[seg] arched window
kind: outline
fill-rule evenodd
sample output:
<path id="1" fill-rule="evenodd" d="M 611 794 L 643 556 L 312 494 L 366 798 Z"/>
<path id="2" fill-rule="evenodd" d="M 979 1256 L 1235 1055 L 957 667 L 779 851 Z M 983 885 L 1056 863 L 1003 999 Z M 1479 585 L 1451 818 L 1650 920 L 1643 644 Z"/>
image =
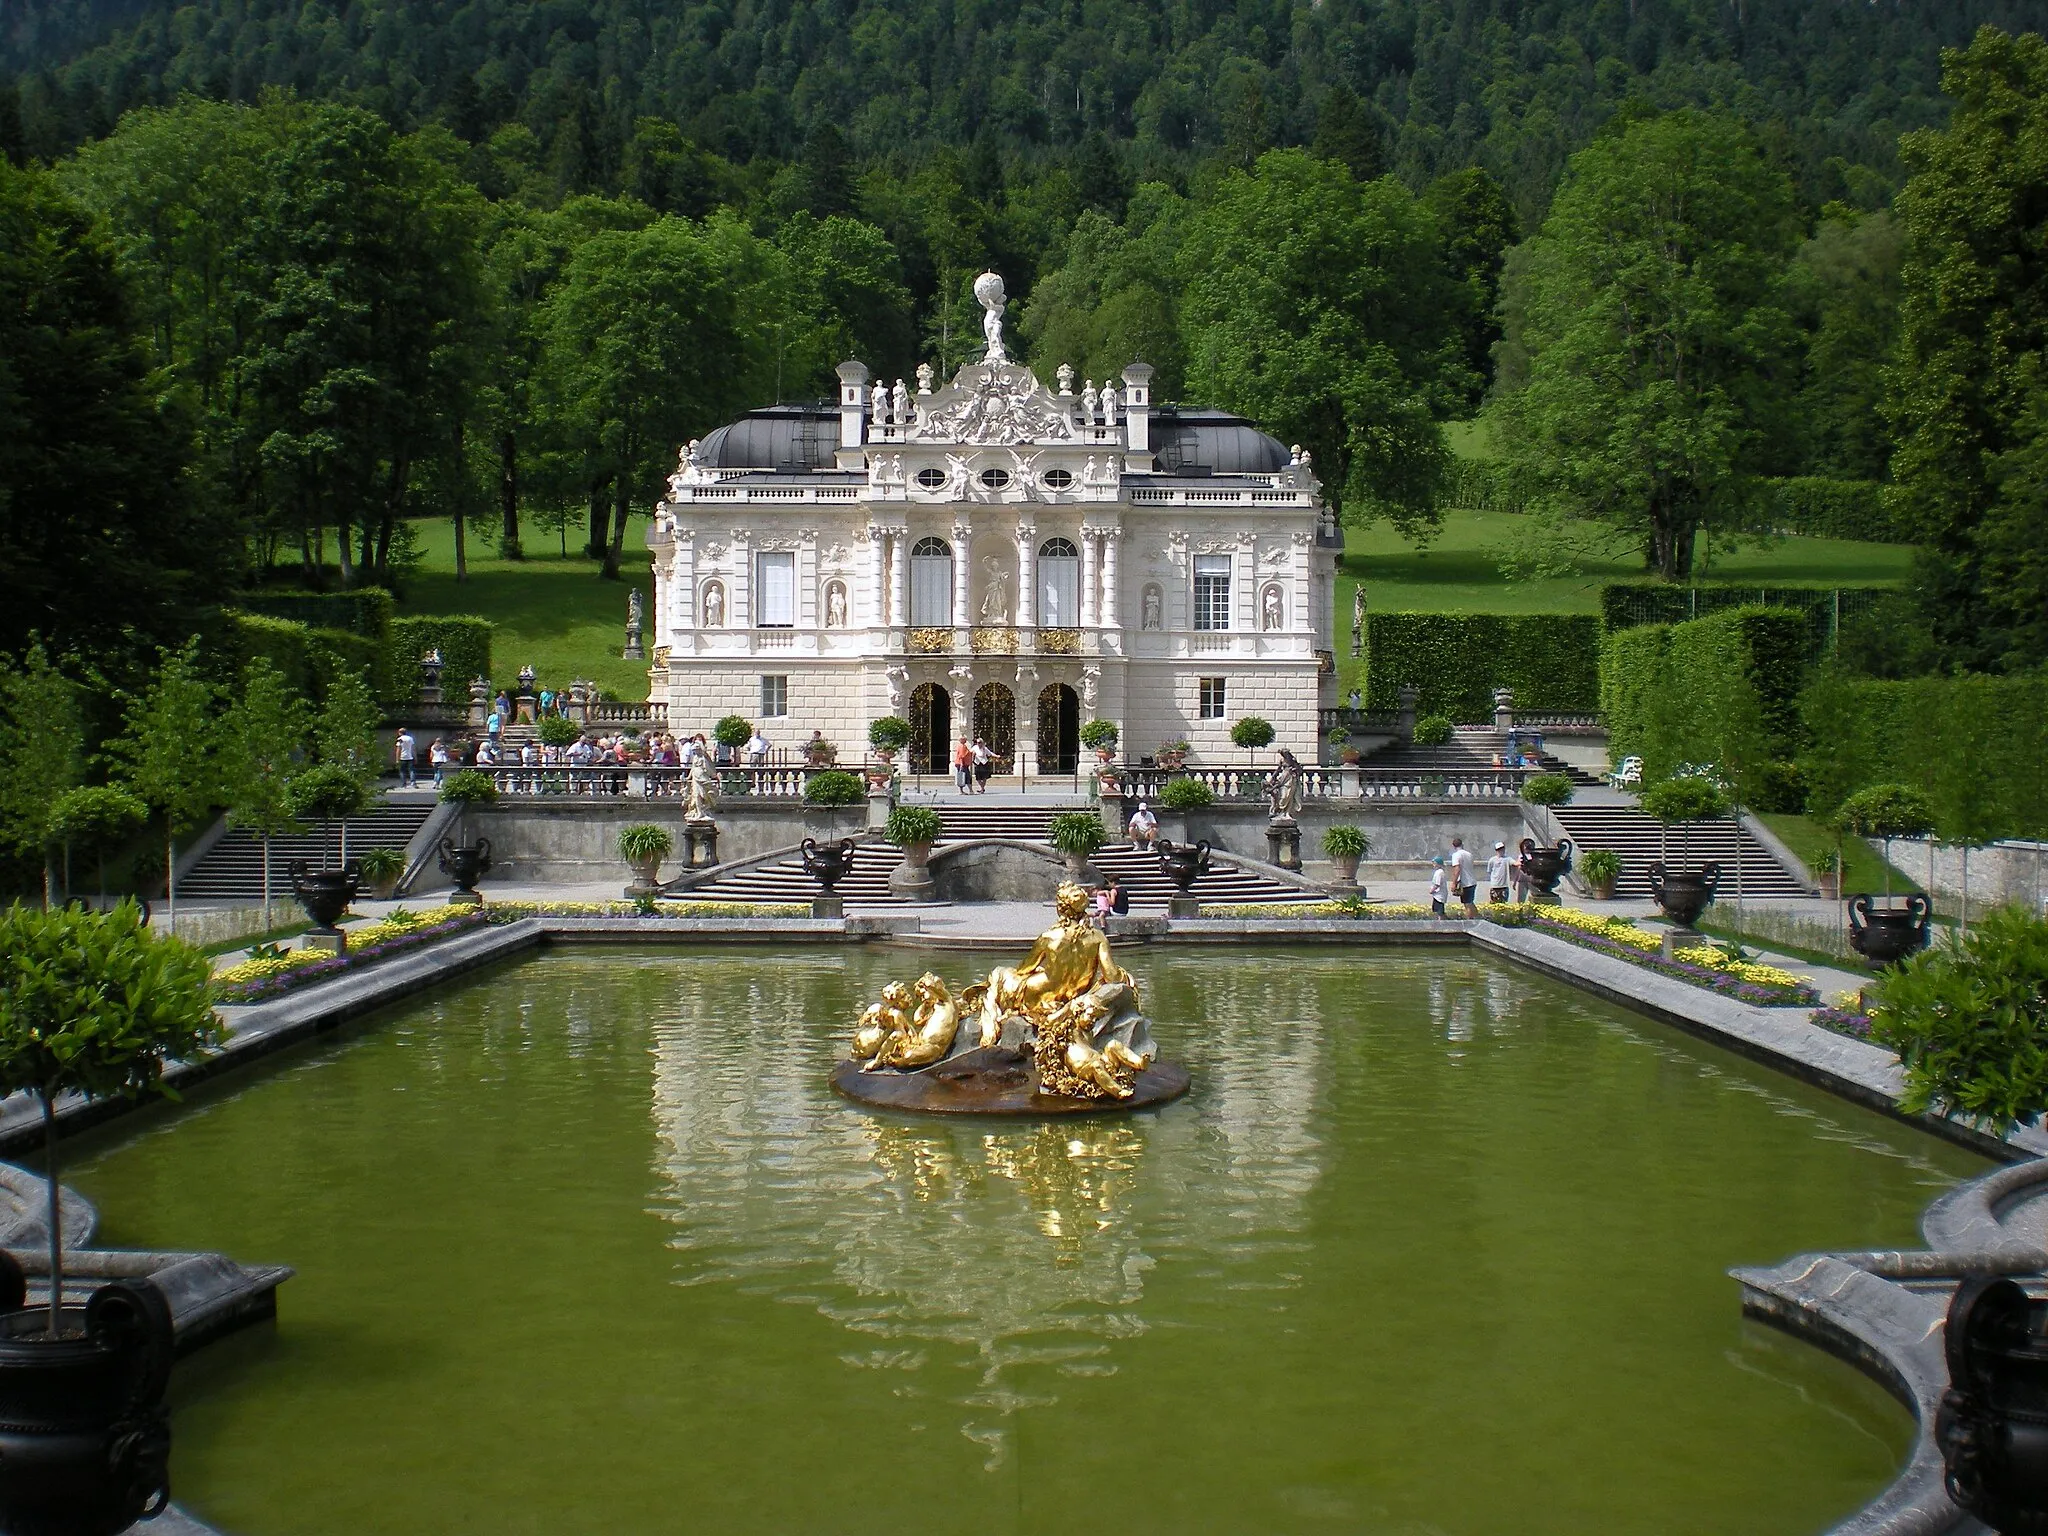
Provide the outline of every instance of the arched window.
<path id="1" fill-rule="evenodd" d="M 953 558 L 951 546 L 943 539 L 928 536 L 916 542 L 911 551 L 910 624 L 914 627 L 939 627 L 952 625 Z"/>
<path id="2" fill-rule="evenodd" d="M 1068 540 L 1056 537 L 1047 540 L 1040 546 L 1038 560 L 1038 625 L 1050 628 L 1070 628 L 1079 625 L 1079 560 L 1077 548 Z"/>

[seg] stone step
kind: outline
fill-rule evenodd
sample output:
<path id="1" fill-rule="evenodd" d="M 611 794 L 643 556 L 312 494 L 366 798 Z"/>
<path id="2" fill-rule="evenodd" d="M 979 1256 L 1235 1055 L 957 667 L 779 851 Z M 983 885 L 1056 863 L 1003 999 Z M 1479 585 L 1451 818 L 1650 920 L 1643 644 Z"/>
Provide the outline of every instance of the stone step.
<path id="1" fill-rule="evenodd" d="M 1660 860 L 1674 867 L 1697 867 L 1711 861 L 1722 865 L 1721 889 L 1732 895 L 1736 874 L 1738 829 L 1732 817 L 1670 830 L 1634 806 L 1564 806 L 1552 811 L 1580 854 L 1598 849 L 1615 852 L 1622 858 L 1622 871 L 1616 887 L 1617 896 L 1648 897 L 1647 867 Z M 1745 827 L 1739 834 L 1742 886 L 1745 897 L 1796 897 L 1810 894 L 1810 890 Z"/>
<path id="2" fill-rule="evenodd" d="M 245 829 L 231 829 L 208 849 L 198 862 L 177 881 L 177 894 L 184 900 L 259 900 L 262 894 L 263 844 Z M 384 802 L 362 816 L 347 819 L 345 848 L 351 858 L 381 846 L 404 850 L 434 810 L 432 801 L 410 803 Z M 313 826 L 269 841 L 272 898 L 289 894 L 287 868 L 295 858 L 315 865 L 340 862 L 344 841 L 341 823 L 328 827 Z"/>

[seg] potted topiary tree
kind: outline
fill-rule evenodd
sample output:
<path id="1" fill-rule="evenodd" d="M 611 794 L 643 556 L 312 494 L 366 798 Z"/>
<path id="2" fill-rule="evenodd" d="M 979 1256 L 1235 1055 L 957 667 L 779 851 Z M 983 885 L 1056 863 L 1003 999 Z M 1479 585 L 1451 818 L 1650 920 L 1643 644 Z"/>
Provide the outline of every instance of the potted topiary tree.
<path id="1" fill-rule="evenodd" d="M 1601 849 L 1585 853 L 1579 860 L 1579 870 L 1592 897 L 1603 900 L 1612 899 L 1622 866 L 1620 856 L 1612 850 Z"/>
<path id="2" fill-rule="evenodd" d="M 168 1496 L 169 1428 L 162 1401 L 173 1355 L 170 1312 L 161 1294 L 149 1283 L 119 1281 L 100 1288 L 83 1307 L 65 1307 L 56 1101 L 68 1093 L 89 1100 L 157 1092 L 166 1063 L 191 1058 L 226 1038 L 209 1002 L 210 964 L 204 955 L 175 940 L 150 935 L 134 902 L 123 902 L 111 912 L 39 911 L 18 904 L 0 910 L 0 1094 L 30 1093 L 41 1111 L 47 1156 L 45 1218 L 50 1286 L 48 1307 L 26 1311 L 21 1270 L 9 1260 L 0 1270 L 0 1394 L 8 1429 L 8 1455 L 0 1464 L 0 1503 L 9 1529 L 114 1536 Z"/>
<path id="3" fill-rule="evenodd" d="M 745 718 L 734 714 L 721 718 L 713 728 L 713 739 L 718 749 L 717 761 L 720 766 L 730 766 L 737 763 L 739 751 L 754 735 L 754 725 Z"/>
<path id="4" fill-rule="evenodd" d="M 1054 816 L 1047 822 L 1047 840 L 1065 857 L 1067 880 L 1084 886 L 1099 884 L 1102 878 L 1087 862 L 1109 839 L 1099 815 L 1091 812 L 1073 812 Z"/>
<path id="5" fill-rule="evenodd" d="M 1424 746 L 1437 746 L 1447 744 L 1452 739 L 1454 732 L 1453 722 L 1446 716 L 1438 714 L 1421 717 L 1416 721 L 1412 735 L 1413 744 Z"/>
<path id="6" fill-rule="evenodd" d="M 1935 828 L 1934 808 L 1926 796 L 1907 785 L 1887 784 L 1869 787 L 1845 799 L 1835 818 L 1841 829 L 1865 838 L 1879 838 L 1882 843 L 1884 868 L 1884 907 L 1874 907 L 1869 892 L 1850 896 L 1847 907 L 1851 945 L 1875 965 L 1889 965 L 1925 945 L 1932 909 L 1928 897 L 1918 893 L 1909 894 L 1900 906 L 1892 907 L 1890 844 L 1892 837 L 1925 835 Z"/>
<path id="7" fill-rule="evenodd" d="M 1350 890 L 1356 888 L 1359 863 L 1370 849 L 1370 838 L 1358 827 L 1340 824 L 1328 828 L 1323 835 L 1321 847 L 1333 866 L 1334 883 Z"/>
<path id="8" fill-rule="evenodd" d="M 454 904 L 478 904 L 482 899 L 475 889 L 476 881 L 491 868 L 490 841 L 480 835 L 474 843 L 460 844 L 451 836 L 443 836 L 438 849 L 438 867 L 455 883 L 448 899 Z M 438 798 L 444 803 L 458 805 L 466 809 L 493 804 L 498 794 L 495 778 L 487 772 L 471 769 L 448 775 L 441 787 Z"/>
<path id="9" fill-rule="evenodd" d="M 314 872 L 305 860 L 292 860 L 286 869 L 295 895 L 313 923 L 309 940 L 337 950 L 345 948 L 345 939 L 336 924 L 359 891 L 360 865 L 346 855 L 347 818 L 364 812 L 375 798 L 360 769 L 341 763 L 322 763 L 307 769 L 288 781 L 286 803 L 295 818 L 322 823 L 322 868 Z M 326 828 L 340 822 L 340 869 L 332 868 L 327 855 Z"/>
<path id="10" fill-rule="evenodd" d="M 575 721 L 556 715 L 546 715 L 541 718 L 538 724 L 539 738 L 543 745 L 556 748 L 564 748 L 573 744 L 583 733 L 580 727 Z"/>
<path id="11" fill-rule="evenodd" d="M 634 872 L 636 880 L 625 888 L 626 898 L 638 900 L 650 897 L 660 888 L 659 873 L 661 862 L 673 852 L 674 837 L 667 828 L 656 824 L 635 824 L 622 828 L 617 837 L 617 847 L 620 855 Z"/>
<path id="12" fill-rule="evenodd" d="M 1119 727 L 1112 721 L 1101 719 L 1091 719 L 1079 729 L 1079 743 L 1095 753 L 1099 762 L 1105 766 L 1113 761 L 1120 738 Z"/>
<path id="13" fill-rule="evenodd" d="M 883 833 L 885 840 L 900 847 L 904 855 L 903 861 L 890 876 L 890 888 L 898 893 L 923 896 L 931 893 L 934 883 L 927 864 L 931 849 L 942 834 L 942 823 L 937 813 L 927 807 L 907 805 L 897 807 L 890 812 Z"/>
<path id="14" fill-rule="evenodd" d="M 1566 805 L 1573 799 L 1575 787 L 1567 775 L 1554 773 L 1538 773 L 1530 776 L 1521 787 L 1521 798 L 1530 804 L 1548 808 Z"/>
<path id="15" fill-rule="evenodd" d="M 865 787 L 860 777 L 848 771 L 830 769 L 811 776 L 804 789 L 804 799 L 807 805 L 822 807 L 841 807 L 863 804 L 865 797 Z"/>
<path id="16" fill-rule="evenodd" d="M 1232 724 L 1231 739 L 1234 745 L 1247 750 L 1255 763 L 1257 750 L 1271 745 L 1275 737 L 1274 727 L 1268 721 L 1260 717 L 1246 716 Z"/>
<path id="17" fill-rule="evenodd" d="M 1688 829 L 1692 824 L 1726 815 L 1729 801 L 1718 785 L 1703 777 L 1673 778 L 1653 786 L 1641 796 L 1641 809 L 1668 828 L 1673 825 Z M 1721 866 L 1711 861 L 1699 869 L 1670 870 L 1662 857 L 1646 871 L 1654 900 L 1678 926 L 1689 929 L 1715 897 Z M 1690 855 L 1688 830 L 1683 846 L 1688 863 Z"/>

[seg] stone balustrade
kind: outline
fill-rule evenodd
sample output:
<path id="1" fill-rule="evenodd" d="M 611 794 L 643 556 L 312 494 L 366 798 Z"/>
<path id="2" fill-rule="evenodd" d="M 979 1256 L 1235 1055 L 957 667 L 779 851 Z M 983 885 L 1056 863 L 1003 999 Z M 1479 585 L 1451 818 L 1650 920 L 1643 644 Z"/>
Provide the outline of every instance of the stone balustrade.
<path id="1" fill-rule="evenodd" d="M 1515 801 L 1531 770 L 1479 768 L 1463 770 L 1395 770 L 1355 767 L 1302 767 L 1301 791 L 1304 801 Z M 1205 783 L 1219 802 L 1264 800 L 1270 767 L 1188 767 L 1177 771 L 1154 768 L 1111 768 L 1104 773 L 1127 799 L 1144 798 L 1155 801 L 1168 782 L 1180 777 Z"/>

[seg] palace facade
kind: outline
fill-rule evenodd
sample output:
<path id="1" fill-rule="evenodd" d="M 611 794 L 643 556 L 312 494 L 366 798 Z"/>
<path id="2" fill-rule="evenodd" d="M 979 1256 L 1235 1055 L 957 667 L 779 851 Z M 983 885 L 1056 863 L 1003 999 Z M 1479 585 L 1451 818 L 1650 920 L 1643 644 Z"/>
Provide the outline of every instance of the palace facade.
<path id="1" fill-rule="evenodd" d="M 989 354 L 940 387 L 924 366 L 915 387 L 873 379 L 858 361 L 840 366 L 839 402 L 759 409 L 689 445 L 649 530 L 654 576 L 652 689 L 676 731 L 703 729 L 728 713 L 758 721 L 776 746 L 797 746 L 817 728 L 852 762 L 865 750 L 869 722 L 891 714 L 911 721 L 913 770 L 946 772 L 953 742 L 978 735 L 1027 773 L 1070 774 L 1080 759 L 1078 727 L 1092 717 L 1115 721 L 1130 761 L 1185 739 L 1197 761 L 1228 761 L 1231 723 L 1249 714 L 1269 719 L 1281 744 L 1314 761 L 1320 709 L 1335 704 L 1332 635 L 1335 563 L 1343 542 L 1305 457 L 1227 412 L 1152 406 L 1147 365 L 1078 391 L 1064 366 L 1053 389 L 1002 354 L 1000 281 L 985 276 L 977 288 L 988 311 Z"/>

